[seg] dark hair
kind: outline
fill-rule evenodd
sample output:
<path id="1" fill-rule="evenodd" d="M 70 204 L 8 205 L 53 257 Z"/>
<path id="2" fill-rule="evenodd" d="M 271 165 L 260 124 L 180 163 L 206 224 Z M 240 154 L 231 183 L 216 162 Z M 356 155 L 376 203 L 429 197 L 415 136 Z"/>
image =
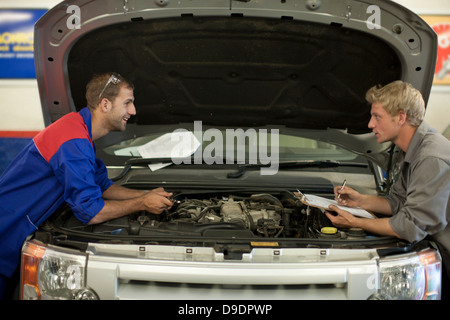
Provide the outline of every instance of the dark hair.
<path id="1" fill-rule="evenodd" d="M 109 72 L 107 73 L 97 74 L 93 76 L 91 80 L 87 83 L 86 88 L 86 96 L 87 104 L 90 109 L 95 109 L 103 98 L 107 98 L 108 100 L 112 101 L 116 98 L 119 93 L 121 87 L 125 86 L 134 90 L 133 84 L 118 73 Z"/>

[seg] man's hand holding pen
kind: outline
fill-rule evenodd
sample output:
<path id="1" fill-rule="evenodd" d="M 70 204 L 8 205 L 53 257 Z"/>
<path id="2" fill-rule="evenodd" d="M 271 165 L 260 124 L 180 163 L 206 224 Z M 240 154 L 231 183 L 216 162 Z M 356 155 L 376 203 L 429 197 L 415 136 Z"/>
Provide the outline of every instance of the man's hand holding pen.
<path id="1" fill-rule="evenodd" d="M 350 207 L 360 207 L 362 198 L 361 194 L 355 190 L 347 186 L 346 185 L 346 180 L 344 180 L 344 183 L 340 186 L 335 186 L 334 188 L 335 200 L 339 203 L 337 204 L 344 205 Z"/>
<path id="2" fill-rule="evenodd" d="M 359 207 L 357 200 L 361 195 L 356 191 L 351 188 L 346 187 L 346 180 L 344 180 L 343 185 L 334 187 L 335 200 L 341 205 L 344 205 L 350 207 Z M 342 227 L 353 227 L 355 219 L 355 216 L 344 210 L 340 209 L 334 205 L 330 205 L 330 209 L 334 211 L 326 211 L 327 216 L 335 226 Z"/>

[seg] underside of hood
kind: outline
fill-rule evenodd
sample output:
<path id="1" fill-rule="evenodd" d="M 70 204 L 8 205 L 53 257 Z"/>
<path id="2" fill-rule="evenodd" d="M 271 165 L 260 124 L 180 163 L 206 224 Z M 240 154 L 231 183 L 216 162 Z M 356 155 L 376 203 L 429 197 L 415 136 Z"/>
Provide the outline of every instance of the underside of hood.
<path id="1" fill-rule="evenodd" d="M 69 77 L 78 81 L 70 81 L 75 106 L 85 106 L 83 87 L 91 75 L 86 70 L 94 73 L 114 70 L 131 78 L 136 87 L 137 124 L 153 124 L 201 121 L 206 124 L 220 126 L 258 126 L 271 124 L 302 128 L 325 129 L 329 127 L 348 129 L 352 132 L 366 132 L 370 108 L 364 99 L 365 91 L 375 84 L 385 84 L 401 77 L 402 66 L 394 50 L 384 42 L 372 36 L 340 27 L 300 21 L 237 17 L 207 17 L 197 18 L 191 16 L 183 18 L 151 20 L 124 23 L 103 28 L 86 35 L 75 44 L 69 55 L 68 64 Z"/>
<path id="2" fill-rule="evenodd" d="M 232 127 L 250 127 L 270 125 L 310 129 L 345 128 L 350 133 L 367 133 L 370 107 L 365 100 L 365 93 L 370 87 L 400 79 L 410 82 L 421 91 L 427 101 L 434 71 L 436 48 L 436 37 L 431 28 L 415 15 L 390 1 L 376 1 L 381 16 L 379 28 L 371 29 L 367 26 L 369 1 L 319 1 L 317 6 L 305 5 L 303 1 L 209 1 L 206 8 L 201 1 L 156 2 L 135 0 L 127 8 L 122 1 L 70 1 L 70 5 L 78 5 L 81 15 L 79 28 L 68 29 L 68 2 L 64 2 L 52 10 L 36 24 L 36 64 L 45 122 L 49 124 L 67 112 L 78 110 L 85 106 L 85 85 L 93 74 L 112 71 L 120 73 L 134 83 L 137 114 L 134 120 L 137 124 L 172 124 L 201 121 L 206 125 Z"/>

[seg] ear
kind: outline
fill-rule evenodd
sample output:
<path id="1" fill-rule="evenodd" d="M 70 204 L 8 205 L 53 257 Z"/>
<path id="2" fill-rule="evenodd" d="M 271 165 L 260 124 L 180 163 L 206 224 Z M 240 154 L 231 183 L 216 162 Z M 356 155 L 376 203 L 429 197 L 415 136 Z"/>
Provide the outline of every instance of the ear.
<path id="1" fill-rule="evenodd" d="M 100 102 L 100 107 L 102 111 L 106 113 L 107 111 L 108 113 L 109 105 L 109 100 L 105 98 L 103 98 Z"/>
<path id="2" fill-rule="evenodd" d="M 407 117 L 405 112 L 401 111 L 400 110 L 398 114 L 399 124 L 401 125 L 405 124 L 407 121 Z"/>

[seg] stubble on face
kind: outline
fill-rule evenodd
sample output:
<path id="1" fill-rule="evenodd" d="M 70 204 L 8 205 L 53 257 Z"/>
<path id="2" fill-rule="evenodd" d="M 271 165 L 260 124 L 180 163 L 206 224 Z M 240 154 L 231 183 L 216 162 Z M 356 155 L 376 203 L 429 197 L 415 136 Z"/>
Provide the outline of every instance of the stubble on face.
<path id="1" fill-rule="evenodd" d="M 132 89 L 124 86 L 122 86 L 117 97 L 111 102 L 112 106 L 111 111 L 108 118 L 109 131 L 125 131 L 127 123 L 131 116 L 136 114 L 134 103 L 134 97 Z"/>
<path id="2" fill-rule="evenodd" d="M 396 137 L 398 133 L 399 127 L 396 121 L 396 117 L 389 114 L 380 103 L 373 103 L 371 110 L 371 118 L 369 122 L 368 126 L 372 131 L 375 135 L 377 142 L 381 143 L 389 141 L 395 141 Z"/>

